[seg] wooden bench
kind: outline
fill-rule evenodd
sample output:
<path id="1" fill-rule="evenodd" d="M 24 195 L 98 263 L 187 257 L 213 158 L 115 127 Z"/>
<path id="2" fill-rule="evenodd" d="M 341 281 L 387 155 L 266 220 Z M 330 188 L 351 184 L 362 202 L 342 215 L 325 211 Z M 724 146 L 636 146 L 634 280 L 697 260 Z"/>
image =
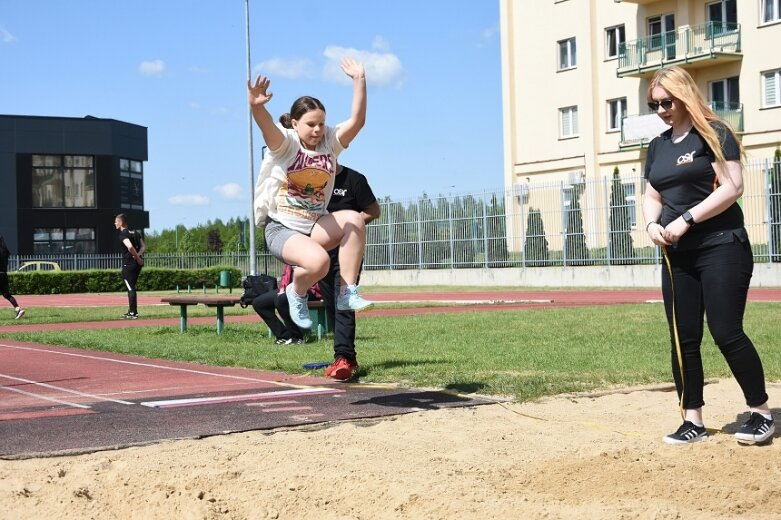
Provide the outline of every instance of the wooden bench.
<path id="1" fill-rule="evenodd" d="M 236 296 L 223 297 L 201 296 L 175 296 L 162 298 L 161 302 L 180 307 L 180 333 L 187 332 L 188 306 L 202 304 L 208 307 L 215 307 L 217 310 L 217 334 L 220 335 L 224 327 L 224 308 L 234 306 L 240 302 L 240 297 Z M 309 301 L 308 306 L 310 314 L 310 318 L 313 322 L 313 331 L 316 331 L 318 341 L 322 340 L 325 335 L 329 330 L 325 308 L 323 301 Z M 269 329 L 269 337 L 271 333 Z"/>
<path id="2" fill-rule="evenodd" d="M 202 304 L 208 307 L 216 307 L 217 311 L 217 334 L 220 335 L 224 327 L 224 308 L 233 306 L 239 303 L 240 298 L 236 296 L 224 297 L 194 296 L 177 296 L 173 297 L 163 297 L 160 302 L 167 303 L 173 306 L 177 305 L 180 306 L 180 332 L 183 333 L 187 331 L 188 306 Z"/>

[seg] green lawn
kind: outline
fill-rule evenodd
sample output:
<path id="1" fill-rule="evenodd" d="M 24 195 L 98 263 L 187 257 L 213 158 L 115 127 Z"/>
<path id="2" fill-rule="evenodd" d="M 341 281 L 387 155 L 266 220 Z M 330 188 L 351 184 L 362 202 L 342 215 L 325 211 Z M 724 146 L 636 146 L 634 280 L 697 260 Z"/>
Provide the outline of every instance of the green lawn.
<path id="1" fill-rule="evenodd" d="M 460 392 L 510 397 L 522 401 L 560 393 L 671 381 L 667 329 L 660 303 L 585 307 L 428 314 L 405 316 L 359 316 L 357 340 L 361 381 L 449 389 Z M 187 334 L 180 334 L 177 325 L 95 330 L 72 330 L 14 333 L 0 327 L 0 336 L 21 340 L 209 364 L 276 370 L 304 374 L 303 363 L 332 359 L 332 338 L 295 347 L 274 346 L 262 323 L 231 323 L 229 318 L 222 335 L 216 336 L 213 325 L 189 325 Z M 762 355 L 768 380 L 781 380 L 781 343 L 777 322 L 766 317 L 781 315 L 781 303 L 749 303 L 746 316 L 746 329 Z M 116 318 L 117 308 L 77 309 L 35 308 L 28 322 L 79 321 Z M 703 349 L 707 377 L 728 377 L 730 371 L 707 334 Z M 143 317 L 176 317 L 179 309 L 168 306 L 144 306 L 140 310 Z M 203 309 L 190 315 L 214 316 L 214 309 Z M 235 308 L 230 313 L 251 313 L 250 309 Z"/>

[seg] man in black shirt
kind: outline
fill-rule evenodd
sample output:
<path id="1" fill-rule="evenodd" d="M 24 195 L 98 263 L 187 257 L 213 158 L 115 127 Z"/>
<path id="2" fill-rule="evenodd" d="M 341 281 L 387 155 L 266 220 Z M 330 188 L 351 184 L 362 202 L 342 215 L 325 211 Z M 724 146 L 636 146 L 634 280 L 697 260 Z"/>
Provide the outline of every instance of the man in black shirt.
<path id="1" fill-rule="evenodd" d="M 355 347 L 355 333 L 356 329 L 355 312 L 350 310 L 346 311 L 337 310 L 335 305 L 336 293 L 340 272 L 338 257 L 339 247 L 329 251 L 331 260 L 329 273 L 318 283 L 325 303 L 329 328 L 334 331 L 334 362 L 325 371 L 325 376 L 340 380 L 350 379 L 358 369 Z M 342 210 L 353 210 L 361 213 L 366 224 L 379 217 L 381 210 L 365 176 L 350 168 L 338 164 L 333 191 L 328 207 L 330 213 Z"/>
<path id="2" fill-rule="evenodd" d="M 136 284 L 142 268 L 144 264 L 143 255 L 145 251 L 145 244 L 139 232 L 128 229 L 126 215 L 120 214 L 115 217 L 114 225 L 119 232 L 119 238 L 124 250 L 122 268 L 122 277 L 127 289 L 129 305 L 128 312 L 121 316 L 126 319 L 138 319 Z"/>

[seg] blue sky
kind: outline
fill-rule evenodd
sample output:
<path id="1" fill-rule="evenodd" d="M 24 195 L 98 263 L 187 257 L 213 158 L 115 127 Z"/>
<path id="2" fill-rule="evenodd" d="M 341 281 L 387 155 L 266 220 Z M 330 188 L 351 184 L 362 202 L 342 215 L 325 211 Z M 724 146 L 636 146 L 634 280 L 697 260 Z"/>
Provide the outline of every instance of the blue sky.
<path id="1" fill-rule="evenodd" d="M 0 114 L 76 117 L 91 116 L 120 120 L 148 127 L 149 158 L 145 165 L 145 207 L 150 213 L 150 231 L 194 225 L 218 218 L 248 217 L 251 212 L 246 81 L 245 0 L 0 0 Z M 351 88 L 337 63 L 346 54 L 365 63 L 368 83 L 368 124 L 339 160 L 367 175 L 376 196 L 398 199 L 426 194 L 466 193 L 502 187 L 502 125 L 499 14 L 496 0 L 397 0 L 382 3 L 364 0 L 298 1 L 250 0 L 251 73 L 269 75 L 274 96 L 268 107 L 274 118 L 285 112 L 299 95 L 312 95 L 324 102 L 330 126 L 349 117 Z M 262 137 L 254 127 L 255 173 L 260 165 Z"/>

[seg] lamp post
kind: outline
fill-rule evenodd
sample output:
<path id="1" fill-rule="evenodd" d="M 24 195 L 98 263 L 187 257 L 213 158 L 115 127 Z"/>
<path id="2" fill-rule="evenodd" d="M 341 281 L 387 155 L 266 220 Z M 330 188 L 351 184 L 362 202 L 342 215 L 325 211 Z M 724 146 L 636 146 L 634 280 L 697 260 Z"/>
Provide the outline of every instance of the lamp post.
<path id="1" fill-rule="evenodd" d="M 248 250 L 249 258 L 249 274 L 254 275 L 257 273 L 256 264 L 255 227 L 254 210 L 254 164 L 253 141 L 253 119 L 251 109 L 247 102 L 248 118 L 248 140 L 250 191 L 250 209 L 249 246 Z M 249 0 L 245 0 L 246 41 L 247 71 L 247 80 L 251 82 L 251 65 L 250 42 L 249 15 Z"/>

